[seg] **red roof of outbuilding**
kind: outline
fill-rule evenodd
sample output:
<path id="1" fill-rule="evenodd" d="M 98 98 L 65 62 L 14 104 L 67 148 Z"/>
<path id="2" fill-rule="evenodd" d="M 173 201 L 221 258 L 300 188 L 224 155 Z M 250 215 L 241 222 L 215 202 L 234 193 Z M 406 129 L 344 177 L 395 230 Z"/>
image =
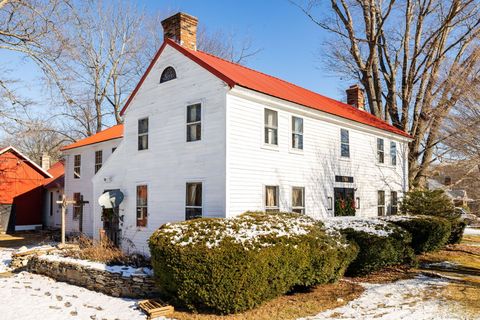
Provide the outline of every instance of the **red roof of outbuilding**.
<path id="1" fill-rule="evenodd" d="M 45 188 L 58 187 L 63 187 L 64 183 L 64 163 L 62 160 L 53 164 L 48 171 L 52 177 L 52 178 L 45 179 L 44 186 Z"/>
<path id="2" fill-rule="evenodd" d="M 272 96 L 341 117 L 400 135 L 410 137 L 407 133 L 400 129 L 395 127 L 365 111 L 360 110 L 354 107 L 336 100 L 327 97 L 280 79 L 222 59 L 212 55 L 199 51 L 192 50 L 184 47 L 169 39 L 166 39 L 152 61 L 144 75 L 130 96 L 121 112 L 121 116 L 125 111 L 163 50 L 167 44 L 174 48 L 218 77 L 231 87 L 237 85 Z"/>
<path id="3" fill-rule="evenodd" d="M 119 138 L 123 137 L 123 124 L 119 124 L 111 127 L 100 132 L 94 135 L 88 137 L 66 146 L 62 147 L 61 150 L 63 151 L 72 149 L 102 142 Z"/>

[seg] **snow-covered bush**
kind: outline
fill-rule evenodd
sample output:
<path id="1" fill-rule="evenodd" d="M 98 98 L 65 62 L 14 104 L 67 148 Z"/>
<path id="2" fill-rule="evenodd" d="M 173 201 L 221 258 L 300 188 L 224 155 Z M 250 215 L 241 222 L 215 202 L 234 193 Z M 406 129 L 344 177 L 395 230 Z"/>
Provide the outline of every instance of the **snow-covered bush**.
<path id="1" fill-rule="evenodd" d="M 444 218 L 429 216 L 391 216 L 382 218 L 387 221 L 395 224 L 407 230 L 412 236 L 412 246 L 415 252 L 416 253 L 431 252 L 442 248 L 447 244 L 451 234 L 452 226 L 451 222 Z"/>
<path id="2" fill-rule="evenodd" d="M 351 241 L 356 243 L 359 248 L 359 252 L 348 268 L 346 273 L 353 276 L 360 275 L 364 275 L 387 266 L 406 263 L 411 263 L 415 260 L 412 249 L 410 246 L 412 238 L 410 234 L 405 230 L 391 223 L 375 218 L 343 217 L 335 217 L 323 220 L 327 230 L 334 230 L 339 231 Z"/>
<path id="3" fill-rule="evenodd" d="M 337 233 L 327 234 L 323 228 L 322 223 L 301 215 L 287 214 L 246 213 L 238 217 L 226 219 L 207 218 L 163 225 L 151 237 L 149 241 L 152 262 L 157 282 L 162 293 L 176 300 L 179 304 L 192 309 L 205 309 L 223 314 L 239 312 L 253 308 L 265 301 L 285 293 L 298 286 L 308 286 L 335 281 L 342 276 L 346 268 L 356 255 L 357 249 L 355 245 L 348 245 L 345 239 Z"/>

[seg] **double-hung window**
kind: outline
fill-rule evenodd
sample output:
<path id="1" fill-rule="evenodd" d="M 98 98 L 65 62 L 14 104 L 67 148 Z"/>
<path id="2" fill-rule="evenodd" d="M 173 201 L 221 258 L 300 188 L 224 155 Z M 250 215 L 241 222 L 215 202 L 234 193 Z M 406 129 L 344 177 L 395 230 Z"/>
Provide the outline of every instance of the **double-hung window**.
<path id="1" fill-rule="evenodd" d="M 138 119 L 138 150 L 147 150 L 148 148 L 148 140 L 149 122 L 148 118 Z"/>
<path id="2" fill-rule="evenodd" d="M 83 212 L 83 196 L 80 194 L 82 193 L 74 193 L 73 196 L 73 198 L 75 202 L 73 205 L 73 219 L 75 220 L 84 219 L 82 218 Z"/>
<path id="3" fill-rule="evenodd" d="M 397 151 L 396 142 L 392 142 L 394 141 L 390 142 L 390 156 L 391 164 L 392 166 L 396 166 L 397 162 Z"/>
<path id="4" fill-rule="evenodd" d="M 201 140 L 201 104 L 197 103 L 199 104 L 195 104 L 187 106 L 187 122 L 186 126 L 187 134 L 187 142 L 191 142 Z"/>
<path id="5" fill-rule="evenodd" d="M 384 216 L 385 214 L 385 191 L 383 191 L 379 190 L 378 193 L 377 200 L 378 216 Z"/>
<path id="6" fill-rule="evenodd" d="M 74 179 L 79 179 L 81 176 L 81 155 L 75 155 L 74 158 L 74 164 L 73 168 L 74 174 Z"/>
<path id="7" fill-rule="evenodd" d="M 275 111 L 269 109 L 265 109 L 264 114 L 264 140 L 265 144 L 274 145 L 278 145 L 278 113 Z"/>
<path id="8" fill-rule="evenodd" d="M 278 212 L 279 210 L 279 187 L 277 186 L 266 186 L 265 189 L 265 211 L 268 212 Z"/>
<path id="9" fill-rule="evenodd" d="M 302 187 L 293 187 L 292 190 L 292 212 L 304 214 L 305 212 L 305 198 L 304 193 L 305 189 Z"/>
<path id="10" fill-rule="evenodd" d="M 136 189 L 136 195 L 137 193 L 136 200 L 136 226 L 139 227 L 145 227 L 147 226 L 148 218 L 148 190 L 147 185 L 138 185 Z"/>
<path id="11" fill-rule="evenodd" d="M 391 200 L 391 209 L 390 214 L 392 215 L 396 215 L 398 212 L 398 195 L 396 191 L 391 191 L 391 196 L 390 194 Z"/>
<path id="12" fill-rule="evenodd" d="M 378 163 L 383 164 L 385 159 L 384 152 L 384 139 L 378 138 L 377 139 L 377 159 Z"/>
<path id="13" fill-rule="evenodd" d="M 341 129 L 341 156 L 344 157 L 348 158 L 350 157 L 349 138 L 349 131 L 346 129 Z"/>
<path id="14" fill-rule="evenodd" d="M 292 148 L 295 149 L 299 150 L 303 150 L 303 119 L 298 117 L 292 117 Z"/>
<path id="15" fill-rule="evenodd" d="M 186 184 L 186 199 L 185 220 L 189 220 L 202 217 L 202 182 L 190 182 Z"/>
<path id="16" fill-rule="evenodd" d="M 97 150 L 99 151 L 95 151 L 95 173 L 97 173 L 100 169 L 102 166 L 103 158 L 103 154 L 102 150 Z"/>

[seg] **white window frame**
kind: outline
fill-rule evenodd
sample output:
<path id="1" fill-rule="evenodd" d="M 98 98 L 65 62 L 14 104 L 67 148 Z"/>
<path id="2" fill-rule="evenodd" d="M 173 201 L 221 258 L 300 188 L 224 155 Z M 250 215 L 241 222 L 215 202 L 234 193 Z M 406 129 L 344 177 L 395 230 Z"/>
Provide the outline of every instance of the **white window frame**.
<path id="1" fill-rule="evenodd" d="M 193 101 L 195 102 L 188 103 L 186 104 L 185 109 L 185 142 L 190 143 L 200 142 L 203 140 L 204 136 L 204 129 L 203 131 L 204 123 L 204 105 L 203 101 Z M 188 122 L 188 108 L 191 106 L 198 105 L 196 104 L 200 105 L 200 120 L 198 121 Z M 189 141 L 188 140 L 188 127 L 194 125 L 198 125 L 196 124 L 200 124 L 200 139 Z"/>
<path id="2" fill-rule="evenodd" d="M 264 206 L 264 211 L 267 212 L 279 212 L 280 210 L 280 197 L 279 199 L 280 194 L 279 185 L 264 185 L 264 202 L 263 200 Z M 267 199 L 267 188 L 269 188 L 270 187 L 275 187 L 276 189 L 276 198 L 277 202 L 276 206 L 268 206 L 266 205 Z"/>
<path id="3" fill-rule="evenodd" d="M 78 155 L 74 155 L 73 160 L 73 175 L 74 179 L 80 179 L 81 177 L 81 154 L 76 154 Z M 79 162 L 78 160 L 78 165 L 76 164 L 76 160 L 78 156 Z M 78 173 L 77 171 L 78 168 Z"/>
<path id="4" fill-rule="evenodd" d="M 376 139 L 377 145 L 377 163 L 380 164 L 385 164 L 385 140 L 382 138 L 378 138 Z M 380 147 L 381 145 L 381 149 Z"/>
<path id="5" fill-rule="evenodd" d="M 149 211 L 148 207 L 149 199 L 148 201 L 149 195 L 149 188 L 148 184 L 142 183 L 135 185 L 135 193 L 136 197 L 135 198 L 135 210 L 136 208 L 135 215 L 135 226 L 138 228 L 144 228 L 148 227 L 148 221 Z M 146 187 L 147 195 L 147 200 L 145 205 L 138 205 L 138 188 L 143 186 Z M 146 208 L 146 213 L 147 211 L 146 218 L 146 225 L 144 226 L 140 226 L 138 225 L 138 221 L 143 219 L 143 210 L 142 213 L 142 217 L 140 220 L 138 216 L 137 217 L 138 208 Z"/>
<path id="6" fill-rule="evenodd" d="M 391 141 L 390 144 L 390 163 L 392 166 L 396 166 L 397 164 L 397 143 L 395 141 Z M 392 147 L 394 147 L 394 152 L 392 152 Z"/>
<path id="7" fill-rule="evenodd" d="M 187 218 L 186 213 L 187 209 L 201 209 L 201 214 L 200 218 L 204 217 L 205 189 L 205 184 L 203 181 L 199 180 L 190 180 L 185 182 L 185 202 L 184 200 L 185 208 L 185 220 L 187 220 Z M 187 197 L 187 189 L 188 191 L 187 185 L 190 184 L 200 184 L 202 189 L 201 200 L 201 205 L 199 206 L 188 206 L 187 203 L 188 198 Z"/>
<path id="8" fill-rule="evenodd" d="M 270 108 L 264 108 L 263 117 L 263 144 L 268 147 L 273 148 L 278 148 L 279 144 L 279 130 L 278 126 L 279 122 L 279 116 L 278 111 L 274 110 Z M 277 126 L 267 126 L 266 122 L 266 118 L 267 110 L 275 113 L 276 117 Z M 276 138 L 276 143 L 271 143 L 267 142 L 267 129 L 270 130 L 275 130 Z"/>
<path id="9" fill-rule="evenodd" d="M 305 206 L 305 187 L 297 186 L 292 186 L 292 212 L 296 212 L 293 210 L 301 210 L 300 214 L 304 214 L 306 213 Z M 301 189 L 302 191 L 302 200 L 303 206 L 293 206 L 293 199 L 294 189 Z"/>
<path id="10" fill-rule="evenodd" d="M 291 138 L 290 146 L 291 150 L 298 152 L 303 152 L 304 148 L 304 119 L 305 118 L 293 115 L 291 117 L 290 124 L 291 128 L 290 140 Z M 299 118 L 302 122 L 302 131 L 300 132 L 298 131 L 294 131 L 294 120 Z M 302 144 L 301 148 L 295 147 L 294 144 L 295 139 L 293 138 L 297 135 L 301 136 Z M 278 142 L 278 137 L 277 140 Z"/>
<path id="11" fill-rule="evenodd" d="M 103 165 L 103 150 L 97 150 L 95 151 L 94 152 L 94 172 L 95 174 L 100 170 Z M 97 154 L 100 154 L 100 162 L 97 162 Z"/>
<path id="12" fill-rule="evenodd" d="M 149 142 L 149 138 L 150 122 L 149 117 L 142 117 L 137 120 L 137 151 L 144 151 L 149 150 L 150 147 Z M 147 137 L 147 144 L 146 148 L 142 149 L 139 148 L 139 138 L 145 136 Z M 140 125 L 140 121 L 142 121 L 143 120 L 147 120 L 147 131 L 143 133 L 139 133 Z"/>
<path id="13" fill-rule="evenodd" d="M 350 130 L 349 130 L 345 128 L 340 128 L 340 154 L 341 158 L 346 159 L 350 159 L 351 154 L 350 141 Z M 348 156 L 343 155 L 342 152 L 342 147 L 343 145 L 347 145 L 348 147 Z M 347 132 L 348 141 L 347 142 L 343 142 L 342 139 L 342 132 L 345 131 Z"/>

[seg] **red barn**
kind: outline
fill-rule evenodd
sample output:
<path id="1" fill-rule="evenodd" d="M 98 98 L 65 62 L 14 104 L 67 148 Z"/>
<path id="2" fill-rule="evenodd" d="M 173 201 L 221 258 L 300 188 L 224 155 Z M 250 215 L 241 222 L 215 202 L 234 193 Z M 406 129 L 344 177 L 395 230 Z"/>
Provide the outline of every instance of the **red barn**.
<path id="1" fill-rule="evenodd" d="M 0 150 L 0 232 L 19 230 L 23 230 L 34 229 L 42 226 L 43 185 L 46 178 L 52 178 L 52 175 L 31 160 L 13 147 L 9 146 Z"/>

